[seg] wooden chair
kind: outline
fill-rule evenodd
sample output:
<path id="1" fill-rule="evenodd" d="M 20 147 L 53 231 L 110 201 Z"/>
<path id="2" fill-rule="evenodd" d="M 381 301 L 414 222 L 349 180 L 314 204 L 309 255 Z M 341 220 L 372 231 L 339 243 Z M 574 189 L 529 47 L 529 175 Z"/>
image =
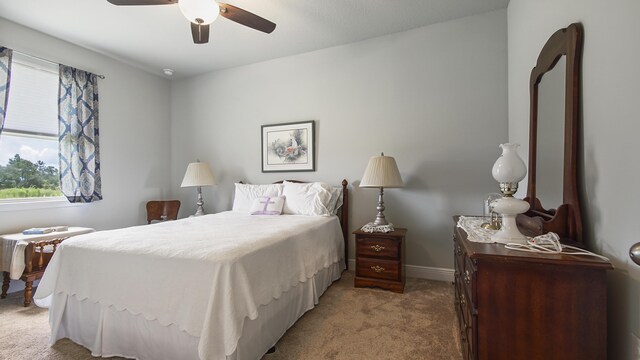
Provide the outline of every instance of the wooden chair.
<path id="1" fill-rule="evenodd" d="M 179 209 L 181 204 L 179 200 L 168 200 L 164 201 L 150 201 L 146 203 L 147 219 L 149 225 L 153 220 L 161 221 L 172 220 L 177 220 L 178 214 Z"/>

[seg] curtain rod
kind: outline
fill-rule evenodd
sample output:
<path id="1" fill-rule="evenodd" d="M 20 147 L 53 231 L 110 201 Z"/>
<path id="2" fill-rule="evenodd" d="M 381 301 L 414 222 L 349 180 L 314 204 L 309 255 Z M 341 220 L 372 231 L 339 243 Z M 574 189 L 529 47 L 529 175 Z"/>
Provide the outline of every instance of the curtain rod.
<path id="1" fill-rule="evenodd" d="M 51 64 L 60 65 L 59 63 L 43 58 L 33 55 L 22 52 L 21 51 L 13 50 L 15 52 L 24 56 L 30 57 L 38 60 L 46 62 Z M 101 79 L 105 79 L 105 77 L 104 75 L 96 74 L 95 75 Z"/>

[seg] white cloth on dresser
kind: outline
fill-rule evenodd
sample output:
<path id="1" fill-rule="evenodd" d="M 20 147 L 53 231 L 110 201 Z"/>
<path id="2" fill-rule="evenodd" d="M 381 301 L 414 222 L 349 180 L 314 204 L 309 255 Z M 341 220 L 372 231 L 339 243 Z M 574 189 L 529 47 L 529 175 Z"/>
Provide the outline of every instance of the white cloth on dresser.
<path id="1" fill-rule="evenodd" d="M 484 217 L 474 217 L 460 216 L 458 221 L 457 226 L 463 229 L 467 234 L 467 239 L 470 241 L 484 243 L 495 243 L 491 238 L 493 234 L 494 234 L 498 231 L 496 230 L 485 229 L 480 226 L 484 223 L 488 222 L 488 219 Z"/>
<path id="2" fill-rule="evenodd" d="M 245 318 L 256 319 L 258 307 L 269 303 L 300 282 L 305 282 L 317 273 L 342 259 L 344 252 L 344 242 L 337 217 L 316 217 L 292 215 L 267 217 L 249 215 L 236 212 L 224 212 L 218 214 L 195 217 L 169 222 L 98 232 L 68 239 L 57 250 L 34 296 L 37 305 L 45 305 L 52 295 L 61 293 L 71 295 L 82 301 L 86 300 L 144 316 L 148 320 L 156 320 L 163 326 L 176 325 L 179 329 L 199 338 L 198 351 L 201 359 L 223 359 L 235 351 Z M 52 334 L 56 333 L 61 319 L 51 318 Z"/>
<path id="3" fill-rule="evenodd" d="M 369 233 L 379 232 L 386 233 L 392 232 L 394 231 L 394 227 L 392 223 L 390 223 L 386 225 L 374 225 L 374 222 L 370 222 L 361 227 L 361 231 Z"/>

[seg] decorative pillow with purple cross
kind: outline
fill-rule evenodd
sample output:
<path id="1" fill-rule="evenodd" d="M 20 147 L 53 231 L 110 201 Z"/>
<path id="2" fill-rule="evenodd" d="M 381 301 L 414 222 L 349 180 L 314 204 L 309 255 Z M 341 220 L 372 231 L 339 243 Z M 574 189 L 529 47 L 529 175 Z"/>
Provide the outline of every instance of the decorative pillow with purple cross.
<path id="1" fill-rule="evenodd" d="M 255 199 L 254 200 L 251 207 L 250 212 L 251 215 L 280 215 L 282 212 L 285 200 L 285 196 L 262 196 Z"/>

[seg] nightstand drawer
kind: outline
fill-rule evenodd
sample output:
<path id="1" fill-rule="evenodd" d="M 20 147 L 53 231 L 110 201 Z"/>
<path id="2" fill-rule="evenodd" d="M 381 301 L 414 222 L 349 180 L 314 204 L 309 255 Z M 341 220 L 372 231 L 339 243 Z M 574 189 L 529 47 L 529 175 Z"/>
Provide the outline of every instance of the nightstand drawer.
<path id="1" fill-rule="evenodd" d="M 399 280 L 400 274 L 400 266 L 398 261 L 382 260 L 366 258 L 358 258 L 357 261 L 356 276 L 372 278 L 394 280 Z"/>
<path id="2" fill-rule="evenodd" d="M 394 259 L 399 259 L 400 254 L 399 247 L 399 241 L 392 238 L 387 238 L 378 236 L 376 237 L 358 237 L 356 244 L 357 248 L 356 250 L 358 255 L 370 257 Z"/>

